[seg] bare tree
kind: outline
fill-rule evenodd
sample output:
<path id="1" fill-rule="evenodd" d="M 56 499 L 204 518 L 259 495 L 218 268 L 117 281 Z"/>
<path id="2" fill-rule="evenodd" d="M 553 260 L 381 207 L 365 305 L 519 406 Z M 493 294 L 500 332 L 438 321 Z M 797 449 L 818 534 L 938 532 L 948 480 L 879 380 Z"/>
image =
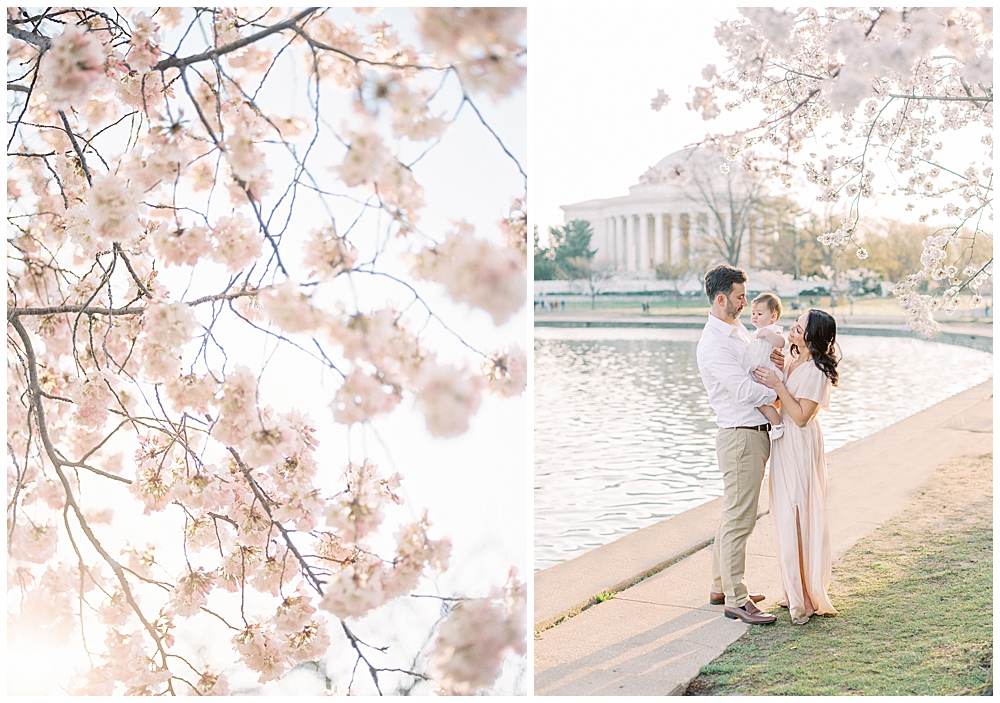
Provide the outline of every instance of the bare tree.
<path id="1" fill-rule="evenodd" d="M 592 309 L 596 308 L 596 295 L 602 292 L 605 283 L 614 273 L 615 269 L 613 265 L 605 259 L 594 262 L 590 257 L 574 257 L 567 262 L 575 269 L 579 277 L 573 284 L 582 293 L 590 296 Z"/>
<path id="2" fill-rule="evenodd" d="M 704 229 L 705 242 L 709 250 L 731 265 L 738 266 L 745 244 L 749 242 L 750 230 L 764 204 L 767 195 L 765 182 L 760 172 L 753 170 L 735 170 L 720 155 L 716 159 L 704 158 L 689 171 L 687 199 L 708 212 L 708 222 L 700 223 Z"/>

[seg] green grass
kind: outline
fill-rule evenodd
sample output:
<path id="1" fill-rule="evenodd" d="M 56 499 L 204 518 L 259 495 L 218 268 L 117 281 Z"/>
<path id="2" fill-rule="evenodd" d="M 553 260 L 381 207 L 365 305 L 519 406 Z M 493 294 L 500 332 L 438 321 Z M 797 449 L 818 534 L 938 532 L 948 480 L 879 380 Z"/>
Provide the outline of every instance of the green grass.
<path id="1" fill-rule="evenodd" d="M 902 516 L 885 524 L 849 551 L 835 567 L 831 597 L 840 614 L 832 618 L 813 617 L 805 626 L 792 626 L 786 609 L 776 610 L 776 625 L 751 628 L 718 659 L 704 668 L 688 690 L 693 695 L 948 695 L 982 691 L 992 660 L 992 521 L 991 458 L 982 458 L 935 478 L 934 484 Z M 956 480 L 964 480 L 961 500 L 945 489 Z M 978 478 L 978 491 L 967 482 L 970 473 Z"/>

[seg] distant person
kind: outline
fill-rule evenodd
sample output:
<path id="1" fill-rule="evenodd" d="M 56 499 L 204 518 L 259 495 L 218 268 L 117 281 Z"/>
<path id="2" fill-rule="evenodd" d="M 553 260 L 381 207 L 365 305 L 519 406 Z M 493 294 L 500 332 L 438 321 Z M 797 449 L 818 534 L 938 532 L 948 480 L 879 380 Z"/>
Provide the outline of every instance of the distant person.
<path id="1" fill-rule="evenodd" d="M 837 385 L 839 378 L 836 350 L 836 323 L 832 315 L 824 311 L 813 309 L 802 314 L 788 332 L 791 359 L 780 376 L 769 368 L 757 368 L 755 378 L 777 393 L 786 427 L 783 436 L 772 444 L 770 478 L 770 508 L 778 549 L 778 562 L 784 597 L 793 625 L 806 624 L 812 615 L 838 615 L 827 594 L 831 577 L 831 552 L 828 522 L 826 517 L 828 480 L 823 435 L 818 420 L 819 408 L 828 408 L 832 386 Z"/>
<path id="2" fill-rule="evenodd" d="M 563 299 L 562 301 L 560 301 L 561 308 L 564 312 L 565 308 L 565 302 Z"/>
<path id="3" fill-rule="evenodd" d="M 712 586 L 709 600 L 711 604 L 724 605 L 724 616 L 751 624 L 769 624 L 775 622 L 776 617 L 757 608 L 755 603 L 765 600 L 764 594 L 750 592 L 745 582 L 746 544 L 756 524 L 759 496 L 765 465 L 770 455 L 769 423 L 758 408 L 774 402 L 778 397 L 776 391 L 760 383 L 746 372 L 745 360 L 753 339 L 738 318 L 746 304 L 746 272 L 728 265 L 719 265 L 705 273 L 705 290 L 711 305 L 709 316 L 697 346 L 697 364 L 717 423 L 716 448 L 724 486 L 724 506 L 712 549 Z M 772 361 L 780 368 L 784 365 L 783 353 L 774 349 Z"/>

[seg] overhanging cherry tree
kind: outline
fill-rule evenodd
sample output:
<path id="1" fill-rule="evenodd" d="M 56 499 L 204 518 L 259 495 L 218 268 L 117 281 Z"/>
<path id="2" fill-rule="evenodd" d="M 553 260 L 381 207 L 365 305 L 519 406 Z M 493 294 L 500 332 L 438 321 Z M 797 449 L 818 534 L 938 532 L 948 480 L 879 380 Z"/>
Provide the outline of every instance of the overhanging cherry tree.
<path id="1" fill-rule="evenodd" d="M 378 12 L 319 9 L 146 8 L 133 11 L 83 8 L 8 8 L 8 648 L 31 636 L 59 645 L 76 640 L 86 655 L 57 683 L 70 693 L 227 694 L 242 670 L 263 684 L 310 665 L 329 691 L 390 693 L 422 686 L 440 693 L 470 694 L 492 686 L 508 653 L 525 654 L 526 591 L 515 570 L 494 575 L 492 592 L 436 596 L 439 614 L 415 647 L 390 647 L 357 634 L 366 615 L 406 597 L 448 567 L 451 540 L 436 533 L 428 514 L 412 522 L 402 518 L 402 473 L 381 468 L 364 450 L 369 440 L 406 454 L 406 443 L 378 435 L 377 422 L 392 415 L 420 413 L 434 438 L 463 436 L 487 393 L 523 408 L 527 372 L 523 330 L 503 326 L 523 308 L 526 292 L 526 176 L 511 147 L 483 114 L 521 89 L 526 72 L 525 9 L 424 9 L 405 16 L 400 32 Z M 424 185 L 442 172 L 460 181 L 478 166 L 469 145 L 499 154 L 509 173 L 492 181 L 509 207 L 478 232 L 459 204 L 434 201 Z M 336 639 L 346 644 L 350 660 L 331 667 L 327 654 Z M 510 342 L 485 349 L 477 342 L 500 333 Z M 524 466 L 512 459 L 509 480 L 521 485 Z M 327 414 L 317 419 L 297 405 L 300 397 Z M 347 460 L 334 465 L 334 440 Z M 316 430 L 335 421 L 341 433 Z"/>
<path id="2" fill-rule="evenodd" d="M 860 219 L 875 214 L 874 200 L 878 195 L 908 198 L 907 208 L 938 228 L 925 242 L 921 268 L 897 283 L 892 290 L 912 329 L 929 336 L 938 329 L 932 313 L 939 308 L 951 313 L 960 305 L 960 294 L 969 294 L 972 308 L 981 305 L 980 291 L 992 278 L 992 8 L 838 8 L 814 9 L 743 8 L 739 19 L 721 22 L 714 34 L 726 53 L 727 67 L 707 66 L 702 73 L 705 83 L 694 87 L 688 107 L 710 120 L 726 111 L 752 105 L 764 115 L 754 127 L 736 133 L 712 135 L 705 141 L 750 168 L 759 167 L 758 157 L 768 155 L 774 182 L 790 186 L 798 173 L 819 190 L 819 201 L 844 204 L 841 227 L 819 238 L 825 244 L 854 251 L 862 261 L 868 254 L 854 236 Z M 670 98 L 661 90 L 651 103 L 654 110 L 662 109 Z"/>

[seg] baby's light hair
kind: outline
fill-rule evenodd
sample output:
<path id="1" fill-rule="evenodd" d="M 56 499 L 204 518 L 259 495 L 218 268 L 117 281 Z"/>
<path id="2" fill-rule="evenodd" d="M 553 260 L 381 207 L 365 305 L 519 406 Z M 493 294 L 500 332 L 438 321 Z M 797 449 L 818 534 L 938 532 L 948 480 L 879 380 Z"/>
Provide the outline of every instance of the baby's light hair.
<path id="1" fill-rule="evenodd" d="M 782 306 L 781 301 L 777 294 L 772 292 L 762 292 L 753 299 L 751 306 L 760 302 L 764 302 L 772 313 L 776 313 L 778 318 L 780 318 L 782 311 Z"/>

